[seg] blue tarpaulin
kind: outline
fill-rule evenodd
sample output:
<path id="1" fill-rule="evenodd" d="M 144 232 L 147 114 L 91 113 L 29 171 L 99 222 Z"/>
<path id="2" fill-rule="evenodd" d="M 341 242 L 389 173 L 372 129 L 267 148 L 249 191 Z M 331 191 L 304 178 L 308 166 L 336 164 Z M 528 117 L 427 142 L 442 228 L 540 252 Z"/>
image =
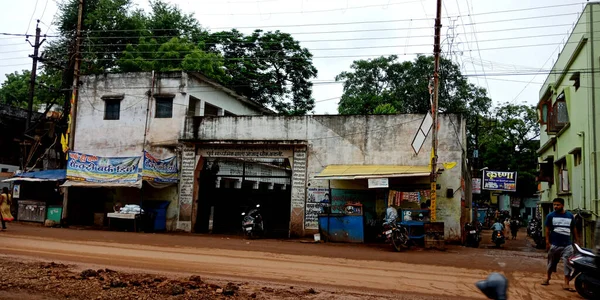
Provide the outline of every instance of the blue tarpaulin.
<path id="1" fill-rule="evenodd" d="M 66 179 L 66 169 L 60 169 L 58 170 L 50 170 L 31 172 L 24 173 L 20 174 L 8 179 L 4 180 L 4 182 L 11 181 L 62 181 Z"/>

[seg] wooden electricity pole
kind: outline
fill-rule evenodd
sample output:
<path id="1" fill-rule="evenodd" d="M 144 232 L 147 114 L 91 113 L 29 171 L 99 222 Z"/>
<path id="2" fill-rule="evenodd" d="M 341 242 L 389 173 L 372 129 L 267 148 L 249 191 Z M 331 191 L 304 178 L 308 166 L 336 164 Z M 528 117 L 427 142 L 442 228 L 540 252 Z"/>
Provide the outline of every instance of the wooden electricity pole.
<path id="1" fill-rule="evenodd" d="M 431 213 L 430 221 L 435 222 L 437 218 L 436 212 L 437 208 L 437 161 L 438 157 L 437 153 L 439 120 L 438 122 L 438 106 L 439 84 L 439 66 L 441 47 L 440 49 L 441 21 L 442 0 L 437 0 L 437 7 L 435 24 L 434 47 L 434 87 L 432 107 L 433 128 L 432 129 L 432 146 L 431 169 L 430 181 L 431 185 L 431 203 L 430 207 Z"/>
<path id="2" fill-rule="evenodd" d="M 81 60 L 80 54 L 81 34 L 84 0 L 79 0 L 78 13 L 78 19 L 76 32 L 75 49 L 75 55 L 74 76 L 72 88 L 72 94 L 70 102 L 69 127 L 67 132 L 68 136 L 68 147 L 69 151 L 74 150 L 74 145 L 77 111 L 78 92 L 80 72 Z"/>

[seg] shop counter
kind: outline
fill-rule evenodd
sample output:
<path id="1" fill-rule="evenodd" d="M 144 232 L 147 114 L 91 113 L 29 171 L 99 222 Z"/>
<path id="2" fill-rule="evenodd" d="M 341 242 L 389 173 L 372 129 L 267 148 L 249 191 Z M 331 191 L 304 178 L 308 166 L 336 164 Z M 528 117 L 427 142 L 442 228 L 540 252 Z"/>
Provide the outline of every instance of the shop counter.
<path id="1" fill-rule="evenodd" d="M 319 228 L 321 236 L 327 241 L 336 242 L 364 243 L 364 223 L 362 215 L 351 215 L 340 213 L 332 213 L 330 214 L 319 214 Z"/>

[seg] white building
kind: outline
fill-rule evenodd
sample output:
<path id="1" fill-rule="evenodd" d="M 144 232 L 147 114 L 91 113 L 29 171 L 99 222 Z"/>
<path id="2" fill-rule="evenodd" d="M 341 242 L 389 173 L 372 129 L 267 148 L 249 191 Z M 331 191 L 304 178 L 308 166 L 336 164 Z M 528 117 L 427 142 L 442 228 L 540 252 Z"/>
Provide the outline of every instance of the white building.
<path id="1" fill-rule="evenodd" d="M 139 156 L 146 150 L 157 158 L 162 159 L 177 155 L 178 139 L 182 136 L 187 116 L 242 116 L 271 114 L 271 111 L 198 73 L 188 72 L 134 73 L 95 75 L 82 77 L 79 95 L 77 114 L 75 121 L 74 146 L 73 151 L 103 157 L 116 157 Z M 178 211 L 178 187 L 173 185 L 159 190 L 144 183 L 141 194 L 138 189 L 124 188 L 101 189 L 103 192 L 89 193 L 89 188 L 69 187 L 69 218 L 71 223 L 89 224 L 96 214 L 108 212 L 115 202 L 128 203 L 137 203 L 141 201 L 156 200 L 171 201 L 167 213 L 167 230 L 174 230 Z"/>

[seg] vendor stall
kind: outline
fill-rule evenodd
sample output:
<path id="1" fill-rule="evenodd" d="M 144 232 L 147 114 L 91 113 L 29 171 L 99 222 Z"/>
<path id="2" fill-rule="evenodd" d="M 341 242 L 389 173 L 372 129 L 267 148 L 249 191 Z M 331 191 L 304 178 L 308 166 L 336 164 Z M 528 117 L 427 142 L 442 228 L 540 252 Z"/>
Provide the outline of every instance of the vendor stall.
<path id="1" fill-rule="evenodd" d="M 16 219 L 22 221 L 44 223 L 48 218 L 60 225 L 60 218 L 56 218 L 57 213 L 62 213 L 62 197 L 59 185 L 66 180 L 66 170 L 50 170 L 22 173 L 8 179 L 2 181 L 12 183 L 12 190 L 13 202 L 12 206 L 16 208 Z"/>

